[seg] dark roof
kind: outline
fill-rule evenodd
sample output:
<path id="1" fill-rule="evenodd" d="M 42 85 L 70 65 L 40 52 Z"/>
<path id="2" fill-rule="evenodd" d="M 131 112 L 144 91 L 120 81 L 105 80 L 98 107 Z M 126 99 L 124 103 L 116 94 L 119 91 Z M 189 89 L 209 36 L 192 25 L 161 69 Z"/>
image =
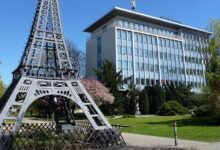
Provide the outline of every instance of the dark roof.
<path id="1" fill-rule="evenodd" d="M 121 8 L 116 7 L 113 9 L 105 15 L 99 19 L 94 23 L 85 29 L 84 32 L 88 32 L 90 33 L 97 29 L 98 28 L 111 19 L 117 16 L 121 16 L 129 18 L 134 18 L 132 19 L 140 20 L 146 22 L 167 26 L 173 28 L 180 29 L 182 28 L 191 30 L 199 32 L 202 32 L 207 34 L 211 34 L 213 33 L 204 30 L 193 27 L 179 23 L 171 21 L 164 19 L 143 14 Z"/>

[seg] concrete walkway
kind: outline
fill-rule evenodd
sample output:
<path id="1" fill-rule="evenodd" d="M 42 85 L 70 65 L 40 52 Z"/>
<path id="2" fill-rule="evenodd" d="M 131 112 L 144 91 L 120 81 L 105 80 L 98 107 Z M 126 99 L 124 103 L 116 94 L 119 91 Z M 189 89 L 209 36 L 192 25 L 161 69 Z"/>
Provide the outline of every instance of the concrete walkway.
<path id="1" fill-rule="evenodd" d="M 170 138 L 165 138 L 161 137 L 151 136 L 141 135 L 137 134 L 123 133 L 123 136 L 128 145 L 138 146 L 145 147 L 147 146 L 148 147 L 162 146 L 165 147 L 173 147 L 175 146 L 174 139 Z M 178 140 L 178 147 L 187 147 L 187 148 L 195 146 L 207 145 L 208 143 L 199 142 L 195 141 L 183 140 Z"/>

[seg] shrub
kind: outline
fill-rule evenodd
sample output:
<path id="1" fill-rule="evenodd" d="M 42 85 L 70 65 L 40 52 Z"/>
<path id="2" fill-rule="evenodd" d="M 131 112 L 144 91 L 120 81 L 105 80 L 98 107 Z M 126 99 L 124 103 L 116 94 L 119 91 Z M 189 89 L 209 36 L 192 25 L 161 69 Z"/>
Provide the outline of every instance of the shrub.
<path id="1" fill-rule="evenodd" d="M 208 105 L 201 105 L 201 106 L 194 108 L 194 110 L 192 112 L 192 116 L 195 117 L 212 116 L 214 116 L 214 112 L 209 110 L 210 109 L 206 106 Z"/>
<path id="2" fill-rule="evenodd" d="M 186 108 L 182 105 L 180 104 L 176 101 L 167 101 L 169 102 L 165 102 L 160 108 L 158 112 L 159 115 L 165 116 L 180 115 L 186 114 L 188 112 L 187 108 Z"/>

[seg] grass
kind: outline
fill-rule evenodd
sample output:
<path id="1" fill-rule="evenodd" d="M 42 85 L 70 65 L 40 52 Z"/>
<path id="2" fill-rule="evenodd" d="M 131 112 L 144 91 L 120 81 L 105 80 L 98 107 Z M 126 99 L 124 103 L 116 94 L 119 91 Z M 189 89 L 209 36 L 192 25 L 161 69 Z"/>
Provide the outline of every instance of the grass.
<path id="1" fill-rule="evenodd" d="M 159 116 L 139 117 L 135 118 L 133 117 L 111 118 L 109 118 L 109 121 L 113 124 L 117 124 L 121 125 L 130 126 L 124 128 L 124 132 L 131 133 L 156 136 L 165 137 L 173 137 L 173 122 L 175 121 L 177 122 L 178 132 L 178 138 L 183 139 L 194 140 L 208 142 L 215 142 L 220 141 L 220 123 L 216 118 L 212 117 L 206 117 L 194 118 L 188 115 L 183 115 L 185 116 Z"/>

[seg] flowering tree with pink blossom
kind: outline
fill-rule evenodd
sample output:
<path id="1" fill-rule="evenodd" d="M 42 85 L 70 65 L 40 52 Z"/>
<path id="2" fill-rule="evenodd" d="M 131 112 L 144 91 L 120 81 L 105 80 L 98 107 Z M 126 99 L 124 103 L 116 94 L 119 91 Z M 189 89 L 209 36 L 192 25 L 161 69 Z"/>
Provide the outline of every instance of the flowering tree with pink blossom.
<path id="1" fill-rule="evenodd" d="M 106 104 L 106 103 L 113 104 L 113 103 L 115 99 L 115 97 L 110 93 L 109 89 L 105 87 L 102 83 L 94 79 L 90 78 L 88 79 L 82 79 L 81 82 L 84 86 L 85 88 L 92 97 L 98 106 L 99 105 Z"/>

